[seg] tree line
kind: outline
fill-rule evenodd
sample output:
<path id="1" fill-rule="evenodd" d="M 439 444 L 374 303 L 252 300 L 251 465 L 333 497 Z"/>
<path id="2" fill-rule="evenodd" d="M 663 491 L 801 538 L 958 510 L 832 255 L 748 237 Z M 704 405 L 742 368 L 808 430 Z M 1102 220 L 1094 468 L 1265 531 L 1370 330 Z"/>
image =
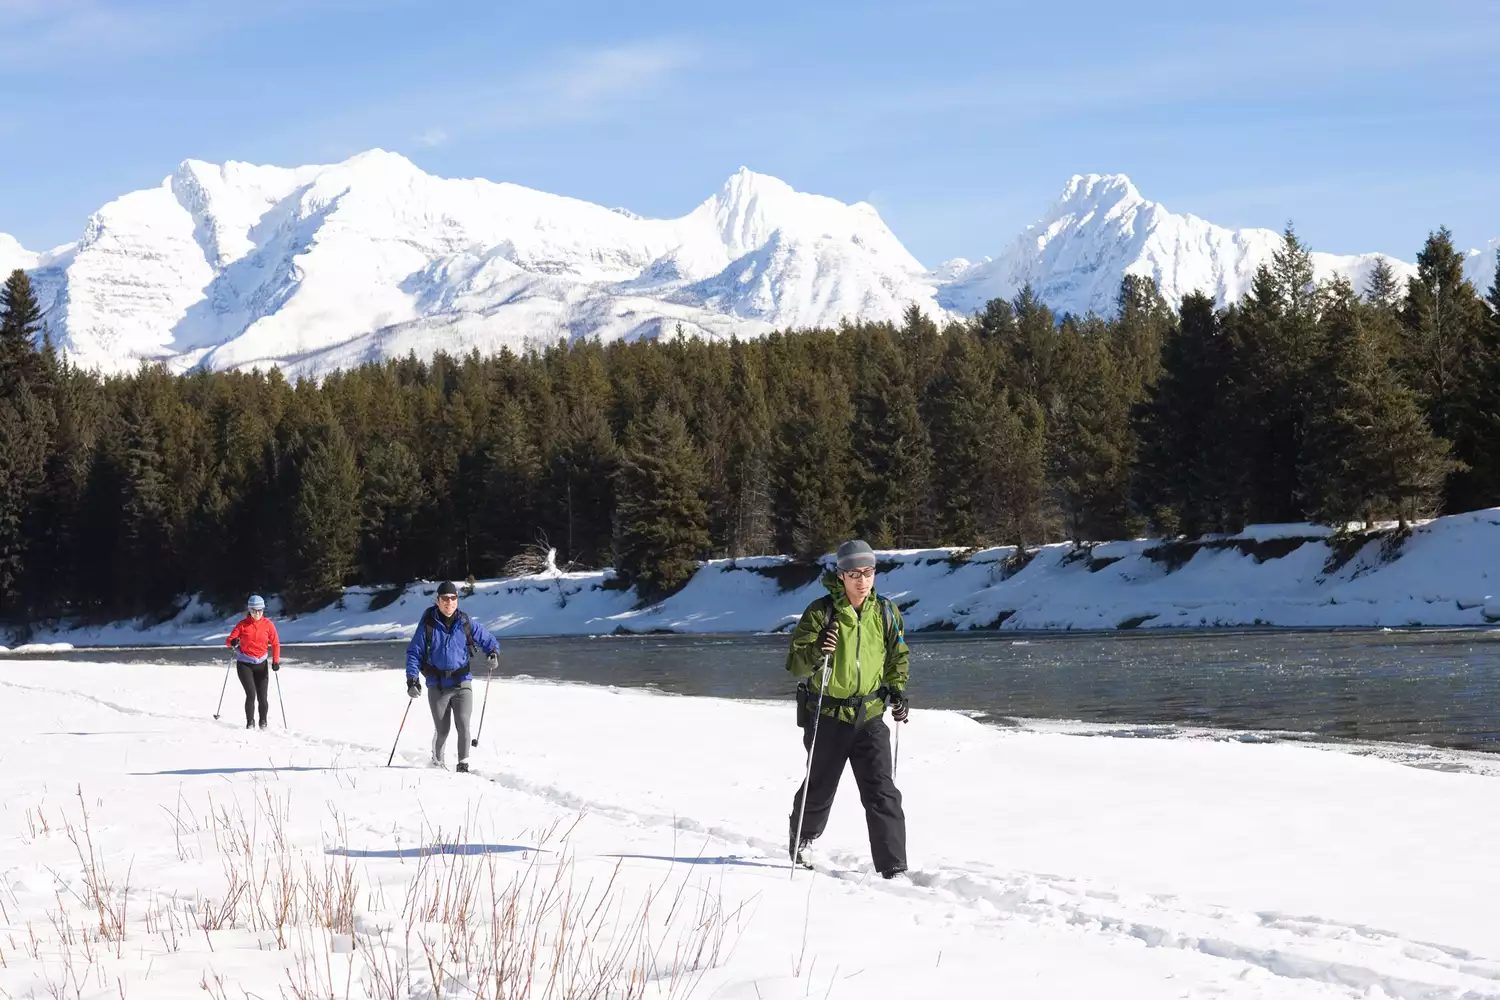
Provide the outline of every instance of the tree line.
<path id="1" fill-rule="evenodd" d="M 1485 299 L 1462 275 L 1463 258 L 1444 229 L 1430 235 L 1405 286 L 1381 263 L 1360 290 L 1345 281 L 1314 282 L 1311 255 L 1291 229 L 1244 299 L 1224 309 L 1199 292 L 1170 309 L 1148 278 L 1125 277 L 1113 317 L 1056 315 L 1028 289 L 941 329 L 913 306 L 900 324 L 860 323 L 722 343 L 682 337 L 606 344 L 585 340 L 519 354 L 407 357 L 289 384 L 278 371 L 169 373 L 159 365 L 108 378 L 74 367 L 52 347 L 26 273 L 14 271 L 0 291 L 0 619 L 16 624 L 68 615 L 87 620 L 171 613 L 182 594 L 228 605 L 253 590 L 280 594 L 291 612 L 323 605 L 348 585 L 499 575 L 540 544 L 575 566 L 612 566 L 648 600 L 681 587 L 700 559 L 778 552 L 813 558 L 853 534 L 879 547 L 966 546 L 1235 531 L 1248 522 L 1398 520 L 1500 504 L 1500 270 Z"/>

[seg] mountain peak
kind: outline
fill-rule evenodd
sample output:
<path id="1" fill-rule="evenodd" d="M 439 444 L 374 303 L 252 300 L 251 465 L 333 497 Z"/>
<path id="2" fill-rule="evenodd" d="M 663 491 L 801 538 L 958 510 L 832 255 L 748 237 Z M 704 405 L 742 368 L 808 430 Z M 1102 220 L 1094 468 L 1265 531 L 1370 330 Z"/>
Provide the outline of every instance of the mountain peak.
<path id="1" fill-rule="evenodd" d="M 1054 213 L 1075 212 L 1080 209 L 1105 211 L 1124 205 L 1148 204 L 1126 174 L 1074 174 L 1068 181 L 1054 206 Z"/>
<path id="2" fill-rule="evenodd" d="M 39 255 L 26 249 L 18 240 L 6 233 L 0 233 L 0 280 L 16 268 L 29 270 L 37 265 Z"/>

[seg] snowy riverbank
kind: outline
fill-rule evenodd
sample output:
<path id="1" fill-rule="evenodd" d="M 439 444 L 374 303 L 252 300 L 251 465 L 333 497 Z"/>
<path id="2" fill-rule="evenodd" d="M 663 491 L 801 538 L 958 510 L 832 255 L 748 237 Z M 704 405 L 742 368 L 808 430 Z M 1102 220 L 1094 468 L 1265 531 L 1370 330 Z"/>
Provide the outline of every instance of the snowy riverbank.
<path id="1" fill-rule="evenodd" d="M 223 671 L 186 666 L 46 662 L 1 674 L 0 823 L 0 995 L 153 998 L 328 995 L 428 997 L 436 974 L 450 996 L 471 996 L 502 945 L 543 932 L 542 975 L 557 951 L 603 959 L 612 945 L 649 974 L 642 995 L 753 1000 L 882 995 L 895 998 L 1500 997 L 1500 867 L 1492 863 L 1500 822 L 1500 777 L 1418 768 L 1322 748 L 1212 740 L 1131 740 L 988 728 L 957 714 L 916 710 L 902 734 L 899 778 L 909 819 L 911 881 L 890 884 L 871 874 L 858 800 L 846 776 L 814 873 L 788 879 L 782 836 L 803 759 L 789 707 L 518 681 L 497 682 L 471 776 L 424 768 L 431 721 L 413 709 L 392 768 L 384 767 L 406 700 L 394 671 L 280 671 L 290 729 L 260 733 L 243 731 L 232 681 L 223 722 L 210 719 Z M 569 934 L 534 907 L 558 884 L 553 911 L 578 917 Z"/>
<path id="2" fill-rule="evenodd" d="M 1268 625 L 1294 627 L 1367 626 L 1476 626 L 1500 620 L 1500 508 L 1445 517 L 1417 527 L 1407 538 L 1334 539 L 1328 530 L 1310 525 L 1255 526 L 1238 535 L 1181 542 L 1146 540 L 1105 543 L 1083 550 L 1067 544 L 1044 546 L 1023 563 L 1009 547 L 966 552 L 944 549 L 882 553 L 877 589 L 903 607 L 911 633 L 929 629 L 1099 629 Z M 462 606 L 501 635 L 565 635 L 663 631 L 690 633 L 763 632 L 786 628 L 809 602 L 823 593 L 815 567 L 795 564 L 777 556 L 708 562 L 683 590 L 659 604 L 642 608 L 633 592 L 618 587 L 609 572 L 560 573 L 478 582 Z M 284 642 L 407 638 L 435 589 L 430 581 L 395 592 L 351 587 L 342 604 L 291 619 L 275 615 Z M 34 641 L 83 645 L 192 644 L 221 641 L 237 617 L 192 601 L 174 619 L 147 627 L 130 621 L 102 627 L 39 629 Z"/>

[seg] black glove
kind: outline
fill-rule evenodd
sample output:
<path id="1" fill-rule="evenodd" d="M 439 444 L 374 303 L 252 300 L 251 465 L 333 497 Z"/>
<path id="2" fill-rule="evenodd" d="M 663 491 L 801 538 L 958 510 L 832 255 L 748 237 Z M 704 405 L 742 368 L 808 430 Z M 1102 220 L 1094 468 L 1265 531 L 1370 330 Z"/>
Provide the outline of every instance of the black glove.
<path id="1" fill-rule="evenodd" d="M 280 667 L 279 661 L 273 661 L 270 668 L 274 671 L 279 671 Z"/>
<path id="2" fill-rule="evenodd" d="M 233 650 L 238 651 L 240 647 L 240 640 L 236 638 L 230 641 L 230 646 Z"/>
<path id="3" fill-rule="evenodd" d="M 892 717 L 896 722 L 907 722 L 909 711 L 909 705 L 907 697 L 903 690 L 896 689 L 890 692 L 892 707 Z"/>
<path id="4" fill-rule="evenodd" d="M 838 621 L 836 617 L 830 615 L 829 619 L 819 634 L 818 646 L 820 651 L 827 653 L 831 652 L 830 647 L 836 647 L 838 639 Z"/>
<path id="5" fill-rule="evenodd" d="M 421 689 L 420 682 L 416 679 L 409 679 L 406 684 L 409 697 L 416 698 L 420 695 Z"/>
<path id="6" fill-rule="evenodd" d="M 488 666 L 491 671 L 498 669 L 499 661 L 498 653 L 491 653 L 487 655 Z"/>

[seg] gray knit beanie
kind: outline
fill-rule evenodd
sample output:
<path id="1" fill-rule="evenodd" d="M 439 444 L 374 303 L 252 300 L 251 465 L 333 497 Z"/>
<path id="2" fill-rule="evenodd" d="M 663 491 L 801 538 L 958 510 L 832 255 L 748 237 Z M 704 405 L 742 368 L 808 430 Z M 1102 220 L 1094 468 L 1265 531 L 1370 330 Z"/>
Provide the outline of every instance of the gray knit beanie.
<path id="1" fill-rule="evenodd" d="M 836 551 L 837 571 L 842 572 L 858 568 L 875 567 L 876 559 L 873 549 L 864 540 L 854 539 L 841 544 Z"/>

